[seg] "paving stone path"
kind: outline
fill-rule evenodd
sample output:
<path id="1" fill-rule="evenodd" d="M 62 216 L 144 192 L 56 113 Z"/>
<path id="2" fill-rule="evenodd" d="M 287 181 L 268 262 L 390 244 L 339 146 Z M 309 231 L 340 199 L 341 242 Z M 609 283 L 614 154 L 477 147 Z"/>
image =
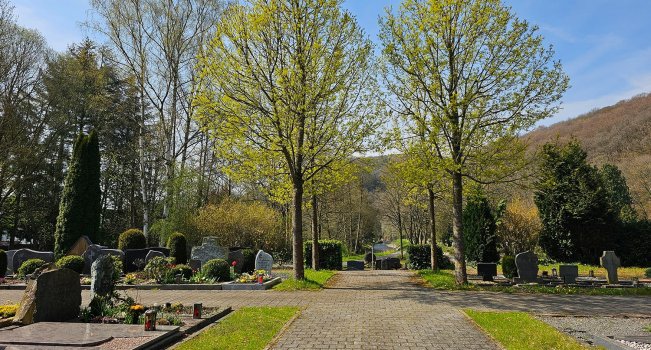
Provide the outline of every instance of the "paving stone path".
<path id="1" fill-rule="evenodd" d="M 239 291 L 173 291 L 167 290 L 135 291 L 127 292 L 138 301 L 147 304 L 171 302 L 180 302 L 186 305 L 201 301 L 205 306 L 231 306 L 235 308 L 246 306 L 299 306 L 302 310 L 301 315 L 286 331 L 275 345 L 276 349 L 497 349 L 495 345 L 469 321 L 460 310 L 464 308 L 525 311 L 540 314 L 557 314 L 590 316 L 651 315 L 651 297 L 585 296 L 508 294 L 485 292 L 454 292 L 438 291 L 421 286 L 414 274 L 408 271 L 345 271 L 337 274 L 327 289 L 316 292 Z M 23 291 L 0 290 L 0 303 L 19 301 Z M 89 301 L 89 291 L 84 291 L 83 301 L 86 305 Z"/>

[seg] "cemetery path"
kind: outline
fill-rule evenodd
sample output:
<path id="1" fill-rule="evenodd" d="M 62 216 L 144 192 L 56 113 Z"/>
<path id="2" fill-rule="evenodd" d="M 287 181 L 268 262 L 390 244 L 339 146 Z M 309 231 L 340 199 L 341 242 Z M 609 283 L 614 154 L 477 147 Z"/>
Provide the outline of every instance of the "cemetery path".
<path id="1" fill-rule="evenodd" d="M 592 316 L 639 315 L 651 316 L 651 297 L 592 296 L 525 294 L 510 294 L 486 292 L 462 292 L 433 290 L 422 286 L 419 279 L 410 271 L 345 271 L 337 274 L 328 288 L 317 292 L 237 291 L 174 291 L 170 290 L 128 291 L 137 301 L 147 304 L 171 302 L 180 302 L 186 305 L 198 302 L 210 307 L 231 306 L 236 309 L 245 306 L 299 306 L 303 310 L 300 317 L 287 329 L 276 345 L 276 349 L 308 349 L 315 348 L 338 349 L 369 349 L 373 348 L 392 349 L 496 349 L 495 345 L 466 319 L 459 309 L 466 308 L 527 311 L 539 314 L 558 314 Z M 19 290 L 0 290 L 0 304 L 19 302 L 23 292 Z M 83 304 L 89 303 L 89 291 L 83 291 Z"/>

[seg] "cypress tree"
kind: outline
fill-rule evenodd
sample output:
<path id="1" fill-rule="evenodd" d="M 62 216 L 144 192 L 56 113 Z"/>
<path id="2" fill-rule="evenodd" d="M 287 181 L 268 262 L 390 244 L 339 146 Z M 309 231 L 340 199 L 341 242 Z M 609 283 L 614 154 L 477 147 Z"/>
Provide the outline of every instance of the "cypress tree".
<path id="1" fill-rule="evenodd" d="M 487 198 L 479 191 L 469 196 L 466 206 L 463 211 L 463 228 L 465 236 L 466 258 L 471 261 L 482 262 L 499 262 L 499 255 L 497 248 L 496 225 L 494 216 Z"/>
<path id="2" fill-rule="evenodd" d="M 83 235 L 88 236 L 93 243 L 101 243 L 102 240 L 99 233 L 101 203 L 100 176 L 100 158 L 98 136 L 94 130 L 88 135 L 80 134 L 74 144 L 72 157 L 65 180 L 57 220 L 55 236 L 55 253 L 57 257 L 63 256 L 76 240 Z"/>

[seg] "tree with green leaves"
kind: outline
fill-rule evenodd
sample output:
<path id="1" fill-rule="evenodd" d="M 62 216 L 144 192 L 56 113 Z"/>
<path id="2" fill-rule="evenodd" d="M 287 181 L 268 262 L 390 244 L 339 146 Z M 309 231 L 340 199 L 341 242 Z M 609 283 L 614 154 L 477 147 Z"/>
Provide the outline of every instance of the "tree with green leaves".
<path id="1" fill-rule="evenodd" d="M 386 15 L 380 22 L 385 64 L 383 68 L 387 88 L 394 96 L 394 111 L 398 115 L 404 138 L 420 137 L 431 146 L 437 159 L 436 166 L 452 179 L 453 230 L 455 254 L 455 275 L 457 283 L 467 283 L 462 215 L 464 179 L 482 183 L 504 181 L 524 166 L 524 146 L 517 142 L 518 133 L 531 127 L 538 121 L 557 112 L 557 103 L 568 86 L 568 77 L 564 74 L 560 63 L 553 61 L 554 52 L 551 47 L 545 48 L 537 27 L 519 19 L 499 0 L 405 0 L 397 11 L 388 10 Z"/>
<path id="2" fill-rule="evenodd" d="M 500 258 L 497 249 L 496 221 L 489 202 L 485 195 L 479 189 L 474 191 L 467 199 L 467 202 L 463 211 L 463 227 L 466 251 L 466 256 L 469 261 L 493 263 L 499 262 Z"/>
<path id="3" fill-rule="evenodd" d="M 197 118 L 215 142 L 217 152 L 232 165 L 228 171 L 235 176 L 259 178 L 262 174 L 274 178 L 281 174 L 281 187 L 291 187 L 293 208 L 292 226 L 294 275 L 298 279 L 304 279 L 303 252 L 303 198 L 305 185 L 334 163 L 365 150 L 369 138 L 382 122 L 370 101 L 374 92 L 372 45 L 352 16 L 341 8 L 342 0 L 251 0 L 244 4 L 235 4 L 229 7 L 218 24 L 215 37 L 200 59 L 200 81 L 199 94 L 195 101 L 198 110 Z"/>
<path id="4" fill-rule="evenodd" d="M 577 140 L 572 140 L 567 145 L 547 144 L 542 147 L 539 178 L 535 185 L 534 198 L 542 224 L 539 241 L 540 245 L 551 258 L 565 262 L 579 262 L 595 263 L 602 250 L 608 250 L 615 230 L 616 214 L 611 210 L 608 194 L 603 185 L 601 176 L 597 168 L 587 163 L 587 155 Z"/>
<path id="5" fill-rule="evenodd" d="M 621 171 L 617 166 L 610 164 L 604 164 L 599 171 L 603 183 L 604 189 L 607 195 L 609 204 L 614 214 L 618 216 L 619 219 L 625 222 L 635 221 L 637 217 L 636 211 L 633 207 L 633 201 L 626 179 Z"/>
<path id="6" fill-rule="evenodd" d="M 66 177 L 57 220 L 55 236 L 55 255 L 59 257 L 63 256 L 76 240 L 83 235 L 88 236 L 93 243 L 102 243 L 103 239 L 99 232 L 101 205 L 100 174 L 100 158 L 98 137 L 96 132 L 92 131 L 89 135 L 80 134 L 75 143 L 72 156 Z"/>

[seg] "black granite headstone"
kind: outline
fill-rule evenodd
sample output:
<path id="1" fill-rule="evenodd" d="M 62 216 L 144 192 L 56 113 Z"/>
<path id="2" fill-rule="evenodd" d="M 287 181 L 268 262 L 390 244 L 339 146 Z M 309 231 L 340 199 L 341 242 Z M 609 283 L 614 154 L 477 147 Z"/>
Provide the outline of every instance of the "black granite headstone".
<path id="1" fill-rule="evenodd" d="M 347 270 L 364 270 L 364 261 L 348 261 L 347 264 Z"/>
<path id="2" fill-rule="evenodd" d="M 493 281 L 493 277 L 497 275 L 497 264 L 495 263 L 478 263 L 477 266 L 478 275 L 482 276 L 482 280 L 485 281 Z"/>
<path id="3" fill-rule="evenodd" d="M 149 247 L 151 248 L 137 249 L 128 249 L 124 251 L 125 255 L 124 262 L 124 269 L 126 273 L 131 272 L 137 271 L 139 267 L 134 264 L 134 260 L 140 259 L 144 262 L 149 251 L 152 250 L 157 251 L 163 253 L 166 257 L 169 256 L 169 249 L 162 247 Z"/>

